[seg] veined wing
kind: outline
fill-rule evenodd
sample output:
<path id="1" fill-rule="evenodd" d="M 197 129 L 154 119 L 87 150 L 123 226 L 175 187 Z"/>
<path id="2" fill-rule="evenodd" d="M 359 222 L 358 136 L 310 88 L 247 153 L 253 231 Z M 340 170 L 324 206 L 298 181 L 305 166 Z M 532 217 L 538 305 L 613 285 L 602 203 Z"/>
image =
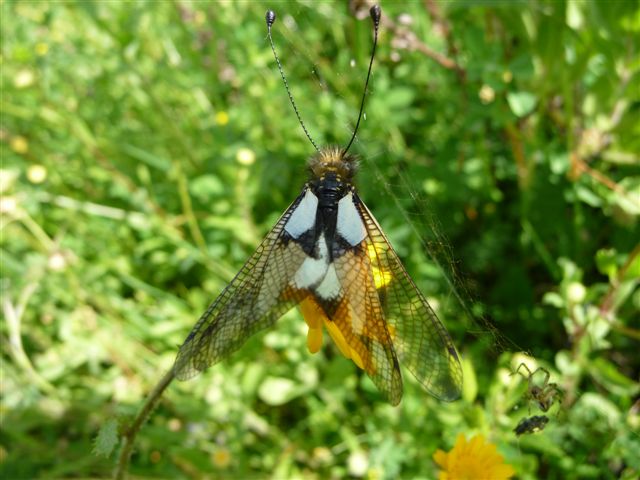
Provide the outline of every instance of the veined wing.
<path id="1" fill-rule="evenodd" d="M 375 285 L 380 308 L 396 354 L 401 363 L 406 366 L 419 382 L 429 393 L 442 400 L 451 401 L 460 397 L 462 385 L 462 371 L 458 355 L 451 339 L 445 328 L 407 273 L 378 223 L 365 205 L 354 192 L 354 204 L 364 224 L 366 235 L 363 242 L 366 246 L 366 254 L 360 257 L 369 259 L 370 263 L 369 274 Z M 373 309 L 376 302 L 371 302 Z"/>
<path id="2" fill-rule="evenodd" d="M 364 370 L 393 406 L 399 405 L 402 395 L 403 388 L 399 363 L 385 319 L 383 310 L 372 273 L 370 260 L 362 247 L 346 251 L 335 259 L 334 263 L 337 276 L 340 282 L 342 295 L 339 308 L 331 320 L 343 336 L 345 341 L 340 343 L 348 345 L 348 358 L 352 358 L 356 364 Z"/>
<path id="3" fill-rule="evenodd" d="M 285 212 L 257 249 L 230 283 L 204 313 L 198 321 L 180 348 L 174 366 L 175 377 L 181 380 L 190 378 L 221 360 L 242 346 L 251 335 L 274 324 L 280 317 L 307 296 L 309 291 L 293 288 L 289 283 L 307 256 L 298 243 L 293 241 L 290 233 L 315 224 L 315 211 L 305 189 Z"/>

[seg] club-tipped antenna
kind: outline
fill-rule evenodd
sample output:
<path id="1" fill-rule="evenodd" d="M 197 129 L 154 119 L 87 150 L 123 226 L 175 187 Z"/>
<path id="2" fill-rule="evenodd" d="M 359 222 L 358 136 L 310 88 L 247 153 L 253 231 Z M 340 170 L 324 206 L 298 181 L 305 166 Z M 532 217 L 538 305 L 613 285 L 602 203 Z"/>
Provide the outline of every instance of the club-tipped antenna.
<path id="1" fill-rule="evenodd" d="M 370 10 L 370 15 L 374 24 L 374 41 L 366 80 L 361 102 L 360 109 L 356 125 L 354 129 L 353 134 L 347 146 L 343 151 L 343 154 L 346 154 L 353 142 L 356 136 L 363 113 L 366 95 L 376 49 L 378 37 L 378 32 L 381 15 L 381 8 L 377 5 L 373 5 Z"/>
<path id="2" fill-rule="evenodd" d="M 271 28 L 276 19 L 276 15 L 274 11 L 270 10 L 267 10 L 265 17 L 268 29 L 268 36 L 272 50 L 288 96 L 301 126 L 305 134 L 318 153 L 320 150 L 310 135 L 300 115 L 292 95 L 285 75 L 275 48 L 271 33 Z"/>

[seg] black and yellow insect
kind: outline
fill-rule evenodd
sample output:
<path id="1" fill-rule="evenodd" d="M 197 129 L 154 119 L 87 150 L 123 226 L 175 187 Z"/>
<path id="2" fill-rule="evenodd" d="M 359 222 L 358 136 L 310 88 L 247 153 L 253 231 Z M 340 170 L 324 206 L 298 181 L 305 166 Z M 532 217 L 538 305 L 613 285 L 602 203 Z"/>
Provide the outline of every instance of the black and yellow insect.
<path id="1" fill-rule="evenodd" d="M 375 34 L 372 54 L 357 124 L 350 142 L 345 148 L 336 147 L 318 148 L 309 135 L 302 121 L 301 125 L 317 152 L 309 162 L 310 178 L 297 197 L 232 281 L 201 317 L 181 347 L 174 365 L 174 374 L 179 379 L 188 379 L 234 352 L 253 334 L 271 326 L 284 314 L 295 306 L 299 307 L 308 325 L 308 348 L 313 353 L 321 349 L 323 328 L 327 329 L 340 351 L 366 372 L 393 406 L 400 402 L 403 390 L 400 364 L 404 365 L 428 392 L 441 400 L 454 400 L 461 394 L 462 374 L 458 354 L 445 328 L 407 273 L 378 223 L 358 195 L 353 182 L 357 164 L 356 158 L 348 152 L 359 125 L 376 46 L 381 12 L 378 6 L 371 8 Z M 275 13 L 268 11 L 266 16 L 269 38 L 278 67 L 287 85 L 271 36 Z M 291 102 L 299 119 L 297 108 L 287 87 Z"/>

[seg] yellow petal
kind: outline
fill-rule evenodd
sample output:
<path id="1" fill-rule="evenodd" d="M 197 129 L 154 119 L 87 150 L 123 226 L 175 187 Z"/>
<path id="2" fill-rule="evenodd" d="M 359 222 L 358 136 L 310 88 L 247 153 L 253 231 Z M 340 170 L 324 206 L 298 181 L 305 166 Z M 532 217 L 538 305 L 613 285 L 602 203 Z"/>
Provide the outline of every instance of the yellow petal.
<path id="1" fill-rule="evenodd" d="M 492 477 L 501 480 L 507 480 L 514 476 L 516 472 L 511 465 L 506 464 L 498 465 L 492 468 Z"/>
<path id="2" fill-rule="evenodd" d="M 497 446 L 489 442 L 480 433 L 467 440 L 464 435 L 459 434 L 453 447 L 450 452 L 446 453 L 440 450 L 433 454 L 433 458 L 440 469 L 439 478 L 456 479 L 474 479 L 485 478 L 493 480 L 508 480 L 516 473 L 511 466 L 504 463 L 504 459 L 497 451 Z"/>
<path id="3" fill-rule="evenodd" d="M 467 452 L 470 454 L 478 454 L 480 449 L 484 446 L 484 437 L 481 435 L 474 435 L 476 436 L 472 437 L 468 444 L 468 448 Z"/>
<path id="4" fill-rule="evenodd" d="M 467 442 L 465 436 L 461 433 L 457 435 L 456 441 L 454 447 L 456 450 L 464 448 Z"/>
<path id="5" fill-rule="evenodd" d="M 447 453 L 440 449 L 438 449 L 433 455 L 433 459 L 437 465 L 444 469 L 447 469 L 448 461 L 448 457 Z"/>

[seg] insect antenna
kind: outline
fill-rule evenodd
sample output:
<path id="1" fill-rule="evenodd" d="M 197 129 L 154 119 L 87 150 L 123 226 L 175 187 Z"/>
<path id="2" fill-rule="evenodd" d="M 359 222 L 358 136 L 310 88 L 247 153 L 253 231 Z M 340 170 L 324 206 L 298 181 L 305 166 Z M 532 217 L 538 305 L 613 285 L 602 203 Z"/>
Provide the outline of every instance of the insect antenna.
<path id="1" fill-rule="evenodd" d="M 296 115 L 305 134 L 318 153 L 320 150 L 310 135 L 303 121 L 302 120 L 289 87 L 288 83 L 275 48 L 271 33 L 271 28 L 276 19 L 276 15 L 274 11 L 270 10 L 267 10 L 265 17 L 268 29 L 268 36 L 273 53 L 287 93 Z"/>
<path id="2" fill-rule="evenodd" d="M 377 5 L 373 5 L 370 10 L 370 15 L 374 24 L 374 41 L 366 80 L 363 92 L 358 119 L 351 138 L 343 153 L 344 155 L 348 151 L 354 140 L 362 117 L 366 95 L 376 49 L 378 37 L 378 32 L 381 15 L 381 8 Z"/>

